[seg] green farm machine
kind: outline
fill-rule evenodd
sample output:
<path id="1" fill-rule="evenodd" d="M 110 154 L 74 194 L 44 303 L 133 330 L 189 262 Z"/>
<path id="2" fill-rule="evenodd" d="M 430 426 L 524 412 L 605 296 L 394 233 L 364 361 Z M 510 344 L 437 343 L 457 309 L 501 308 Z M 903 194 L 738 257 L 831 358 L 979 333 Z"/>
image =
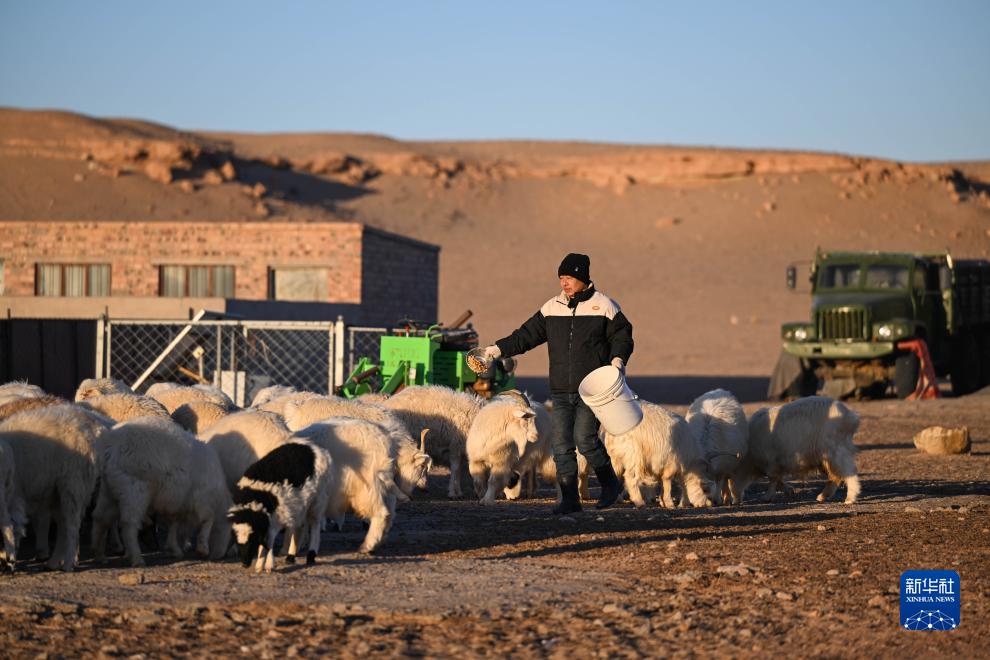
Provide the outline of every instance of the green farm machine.
<path id="1" fill-rule="evenodd" d="M 477 375 L 468 366 L 466 358 L 469 351 L 478 347 L 478 335 L 470 324 L 462 328 L 473 313 L 469 310 L 449 326 L 406 320 L 382 337 L 377 361 L 363 356 L 338 391 L 341 396 L 351 398 L 370 393 L 392 394 L 409 385 L 443 385 L 459 391 L 473 392 L 485 398 L 515 387 L 514 360 L 494 360 L 486 372 Z M 376 388 L 373 382 L 380 379 L 381 385 Z"/>

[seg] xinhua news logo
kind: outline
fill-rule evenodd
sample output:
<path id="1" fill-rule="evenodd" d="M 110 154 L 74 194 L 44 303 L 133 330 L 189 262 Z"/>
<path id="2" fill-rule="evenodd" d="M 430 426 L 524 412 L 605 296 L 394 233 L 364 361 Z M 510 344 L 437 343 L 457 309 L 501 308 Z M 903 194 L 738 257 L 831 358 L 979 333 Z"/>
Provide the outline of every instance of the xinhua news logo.
<path id="1" fill-rule="evenodd" d="M 913 631 L 928 630 L 954 630 L 960 625 L 960 612 L 961 584 L 958 572 L 949 570 L 910 570 L 902 573 L 900 581 L 900 624 L 904 629 Z"/>

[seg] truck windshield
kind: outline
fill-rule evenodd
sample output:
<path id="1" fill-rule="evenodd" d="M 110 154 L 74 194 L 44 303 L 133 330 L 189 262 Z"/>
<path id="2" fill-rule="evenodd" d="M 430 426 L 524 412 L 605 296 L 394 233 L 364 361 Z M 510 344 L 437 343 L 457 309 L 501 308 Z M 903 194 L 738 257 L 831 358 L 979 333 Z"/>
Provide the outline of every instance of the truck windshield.
<path id="1" fill-rule="evenodd" d="M 886 264 L 875 264 L 867 266 L 866 277 L 864 285 L 865 289 L 906 289 L 909 284 L 909 269 L 906 265 Z"/>
<path id="2" fill-rule="evenodd" d="M 819 280 L 819 287 L 826 289 L 842 289 L 857 288 L 859 284 L 861 269 L 860 264 L 831 264 L 824 266 L 821 270 L 821 274 Z"/>

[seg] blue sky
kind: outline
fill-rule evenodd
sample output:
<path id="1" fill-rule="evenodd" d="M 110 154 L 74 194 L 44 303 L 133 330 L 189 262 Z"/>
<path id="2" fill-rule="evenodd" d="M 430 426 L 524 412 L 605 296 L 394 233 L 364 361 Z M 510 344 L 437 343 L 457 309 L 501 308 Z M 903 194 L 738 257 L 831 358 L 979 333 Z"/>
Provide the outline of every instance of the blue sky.
<path id="1" fill-rule="evenodd" d="M 167 2 L 0 0 L 0 106 L 70 109 L 92 115 L 138 117 L 185 128 L 242 131 L 345 131 L 383 133 L 405 139 L 569 139 L 639 143 L 809 149 L 913 160 L 990 159 L 990 3 L 986 0 L 918 1 L 588 2 Z"/>

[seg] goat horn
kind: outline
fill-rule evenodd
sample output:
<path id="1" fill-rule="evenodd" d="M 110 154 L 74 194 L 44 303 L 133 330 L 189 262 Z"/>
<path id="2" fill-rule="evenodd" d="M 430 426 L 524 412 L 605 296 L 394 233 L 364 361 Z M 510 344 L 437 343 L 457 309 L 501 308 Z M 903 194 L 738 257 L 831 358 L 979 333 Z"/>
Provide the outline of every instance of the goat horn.
<path id="1" fill-rule="evenodd" d="M 420 446 L 420 453 L 426 453 L 426 437 L 430 429 L 424 428 L 421 433 Z"/>

